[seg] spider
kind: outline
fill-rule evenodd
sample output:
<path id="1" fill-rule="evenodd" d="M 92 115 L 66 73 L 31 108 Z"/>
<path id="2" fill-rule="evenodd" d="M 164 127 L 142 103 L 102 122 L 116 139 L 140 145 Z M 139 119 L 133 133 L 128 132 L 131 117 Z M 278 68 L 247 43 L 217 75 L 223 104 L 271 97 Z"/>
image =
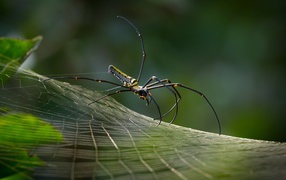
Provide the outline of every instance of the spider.
<path id="1" fill-rule="evenodd" d="M 146 101 L 146 105 L 148 105 L 153 101 L 159 113 L 159 117 L 153 119 L 159 119 L 157 126 L 162 122 L 162 118 L 169 114 L 173 110 L 175 109 L 175 113 L 172 119 L 169 124 L 172 124 L 176 118 L 178 113 L 178 104 L 181 100 L 181 96 L 176 87 L 180 87 L 194 92 L 198 94 L 203 97 L 211 108 L 216 118 L 218 124 L 219 130 L 219 134 L 221 134 L 221 127 L 219 119 L 217 114 L 214 108 L 208 99 L 204 94 L 199 91 L 192 88 L 184 85 L 180 83 L 174 83 L 167 79 L 160 79 L 155 76 L 150 77 L 143 85 L 139 85 L 140 80 L 144 66 L 145 61 L 146 57 L 146 53 L 144 45 L 143 38 L 140 32 L 134 24 L 126 18 L 122 16 L 117 16 L 117 18 L 120 18 L 127 22 L 136 32 L 140 40 L 142 51 L 142 57 L 141 64 L 139 72 L 137 79 L 134 78 L 126 74 L 113 65 L 109 65 L 108 69 L 108 73 L 113 75 L 123 84 L 116 83 L 109 81 L 101 79 L 96 79 L 85 77 L 74 76 L 70 76 L 56 77 L 56 79 L 62 78 L 66 79 L 83 80 L 94 81 L 94 82 L 111 84 L 117 86 L 107 91 L 116 89 L 121 88 L 121 89 L 115 91 L 107 94 L 100 98 L 88 104 L 89 105 L 96 102 L 109 96 L 113 96 L 113 95 L 125 92 L 132 92 L 139 96 L 141 99 Z M 150 91 L 156 89 L 160 88 L 166 88 L 174 95 L 175 101 L 174 105 L 164 114 L 161 113 L 160 107 L 152 95 Z"/>

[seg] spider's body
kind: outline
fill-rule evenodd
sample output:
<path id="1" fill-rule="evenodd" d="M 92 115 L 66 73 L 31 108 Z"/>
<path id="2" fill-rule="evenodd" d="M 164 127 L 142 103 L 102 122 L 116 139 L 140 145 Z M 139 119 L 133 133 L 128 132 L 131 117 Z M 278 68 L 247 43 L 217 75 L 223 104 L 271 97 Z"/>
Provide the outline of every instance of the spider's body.
<path id="1" fill-rule="evenodd" d="M 134 77 L 129 76 L 114 66 L 112 65 L 111 64 L 108 68 L 108 73 L 112 74 L 113 75 L 117 78 L 122 82 L 124 87 L 128 88 L 142 99 L 147 101 L 147 106 L 150 102 L 150 101 L 147 97 L 151 95 L 150 93 L 149 95 L 147 88 L 145 88 L 141 86 L 138 85 L 138 83 L 137 79 L 133 78 Z"/>
<path id="2" fill-rule="evenodd" d="M 112 74 L 117 78 L 123 83 L 123 86 L 130 88 L 138 85 L 138 81 L 134 78 L 133 77 L 129 76 L 114 66 L 113 65 L 109 65 L 108 69 L 108 73 Z"/>

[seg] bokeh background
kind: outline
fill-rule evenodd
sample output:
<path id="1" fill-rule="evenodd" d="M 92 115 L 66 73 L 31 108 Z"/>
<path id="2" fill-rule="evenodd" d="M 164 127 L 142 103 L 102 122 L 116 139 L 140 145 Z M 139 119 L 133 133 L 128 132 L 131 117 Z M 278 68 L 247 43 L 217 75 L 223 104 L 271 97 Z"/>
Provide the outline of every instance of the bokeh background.
<path id="1" fill-rule="evenodd" d="M 179 82 L 192 87 L 206 94 L 215 108 L 221 120 L 223 134 L 258 139 L 281 141 L 286 141 L 285 101 L 286 49 L 286 1 L 275 0 L 271 1 L 201 1 L 181 0 L 113 1 L 53 0 L 49 1 L 29 0 L 0 0 L 0 36 L 31 38 L 41 34 L 44 38 L 42 44 L 29 60 L 25 66 L 41 74 L 61 76 L 62 74 L 79 75 L 96 78 L 103 78 L 117 82 L 117 79 L 106 73 L 108 65 L 113 64 L 132 76 L 137 77 L 142 57 L 140 42 L 134 30 L 125 22 L 121 19 L 116 18 L 117 15 L 125 16 L 134 23 L 143 34 L 147 57 L 141 83 L 153 75 L 163 78 L 168 78 L 175 82 Z M 217 126 L 214 115 L 205 101 L 198 95 L 182 89 L 181 94 L 183 98 L 180 104 L 179 115 L 174 123 L 184 126 L 207 131 L 217 132 Z M 116 99 L 131 109 L 152 117 L 158 116 L 155 106 L 146 107 L 145 103 L 131 93 L 115 95 Z M 164 112 L 172 105 L 174 98 L 166 89 L 154 90 L 154 96 Z M 70 82 L 75 84 L 82 83 L 82 85 L 95 90 L 102 90 L 110 88 L 110 86 L 96 84 L 92 82 Z M 172 118 L 172 114 L 164 119 L 167 123 Z"/>

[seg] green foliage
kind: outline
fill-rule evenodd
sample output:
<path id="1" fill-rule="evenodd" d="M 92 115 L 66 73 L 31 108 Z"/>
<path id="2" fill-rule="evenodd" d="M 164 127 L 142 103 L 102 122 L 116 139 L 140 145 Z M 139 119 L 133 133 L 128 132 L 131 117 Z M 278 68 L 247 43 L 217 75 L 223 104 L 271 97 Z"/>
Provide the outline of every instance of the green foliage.
<path id="1" fill-rule="evenodd" d="M 49 124 L 34 116 L 29 114 L 18 113 L 16 114 L 12 114 L 0 116 L 0 138 L 0 178 L 2 178 L 11 175 L 19 174 L 24 177 L 27 175 L 24 172 L 31 170 L 36 167 L 46 164 L 35 155 L 29 154 L 29 150 L 38 146 L 48 143 L 57 142 L 62 140 L 62 135 L 57 131 Z"/>
<path id="2" fill-rule="evenodd" d="M 9 179 L 29 178 L 28 177 L 27 173 L 36 167 L 46 164 L 35 155 L 28 154 L 32 149 L 45 144 L 54 142 L 58 142 L 62 140 L 62 135 L 57 131 L 48 123 L 44 122 L 40 119 L 30 114 L 19 113 L 15 113 L 5 106 L 0 108 L 0 119 L 0 179 L 9 176 Z M 43 37 L 39 36 L 30 40 L 25 40 L 10 38 L 0 38 L 0 78 L 3 87 L 5 82 L 9 80 L 12 75 L 17 71 L 20 65 L 38 46 L 42 38 Z M 4 94 L 0 95 L 4 97 Z"/>
<path id="3" fill-rule="evenodd" d="M 29 40 L 22 39 L 10 38 L 4 37 L 0 38 L 0 61 L 1 65 L 0 70 L 0 79 L 1 79 L 3 83 L 9 79 L 9 76 L 13 75 L 17 70 L 18 68 L 24 61 L 38 46 L 42 39 L 41 35 Z"/>
<path id="4" fill-rule="evenodd" d="M 26 114 L 11 114 L 13 115 L 1 116 L 0 119 L 0 126 L 1 130 L 0 134 L 1 138 L 0 142 L 6 144 L 10 144 L 8 143 L 12 142 L 12 144 L 16 143 L 21 146 L 29 145 L 31 147 L 37 146 L 40 144 L 42 144 L 54 142 L 61 141 L 62 139 L 61 135 L 49 124 L 32 115 Z"/>

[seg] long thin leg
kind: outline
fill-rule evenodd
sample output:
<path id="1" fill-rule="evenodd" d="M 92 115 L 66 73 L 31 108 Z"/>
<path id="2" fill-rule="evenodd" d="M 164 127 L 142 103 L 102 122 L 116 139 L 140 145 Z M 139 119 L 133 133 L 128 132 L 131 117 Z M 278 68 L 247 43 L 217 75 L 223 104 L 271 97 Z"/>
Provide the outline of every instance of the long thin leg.
<path id="1" fill-rule="evenodd" d="M 104 92 L 109 92 L 123 87 L 120 86 L 118 86 L 104 90 Z"/>
<path id="2" fill-rule="evenodd" d="M 147 88 L 158 84 L 162 82 L 166 83 L 170 83 L 172 82 L 168 79 L 163 79 L 161 80 L 159 81 L 161 82 L 156 81 L 152 83 L 147 83 L 149 84 L 144 87 L 148 87 Z M 146 84 L 146 83 L 145 82 L 145 84 Z"/>
<path id="3" fill-rule="evenodd" d="M 129 89 L 124 89 L 126 90 L 119 90 L 115 92 L 107 94 L 103 96 L 88 104 L 89 105 L 94 103 L 100 100 L 110 96 L 124 92 L 128 92 L 132 90 Z"/>
<path id="4" fill-rule="evenodd" d="M 219 128 L 219 134 L 221 134 L 221 128 L 220 121 L 216 112 L 214 108 L 208 99 L 204 94 L 199 91 L 189 87 L 181 84 L 179 83 L 168 83 L 168 84 L 153 86 L 154 87 L 149 87 L 148 91 L 149 90 L 160 88 L 167 86 L 177 87 L 177 86 L 187 89 L 196 93 L 203 97 L 207 102 L 212 109 L 215 115 Z"/>
<path id="5" fill-rule="evenodd" d="M 137 80 L 139 82 L 140 80 L 144 65 L 146 57 L 146 53 L 145 49 L 142 35 L 136 26 L 130 21 L 124 17 L 122 16 L 117 16 L 117 18 L 120 18 L 124 20 L 131 25 L 134 30 L 135 30 L 137 34 L 140 39 L 142 50 L 142 59 L 140 69 Z"/>
<path id="6" fill-rule="evenodd" d="M 174 115 L 170 123 L 170 124 L 176 119 L 178 112 L 178 102 L 180 101 L 181 97 L 179 93 L 176 89 L 177 88 L 172 87 L 172 89 L 167 86 L 165 86 L 165 83 L 171 83 L 171 81 L 167 79 L 160 80 L 160 79 L 155 76 L 152 76 L 152 77 L 148 79 L 150 80 L 146 80 L 148 81 L 141 87 L 144 88 L 146 87 L 148 89 L 153 86 L 157 84 L 159 84 L 163 87 L 167 88 L 172 94 L 173 92 L 173 94 L 175 98 L 175 103 L 172 108 L 163 115 L 163 117 L 167 115 L 176 107 L 176 110 Z M 153 80 L 157 82 L 155 82 L 150 84 Z M 177 96 L 178 94 L 179 98 L 178 100 Z M 157 119 L 156 117 L 155 119 Z"/>
<path id="7" fill-rule="evenodd" d="M 162 116 L 161 111 L 159 106 L 155 100 L 152 96 L 152 94 L 148 92 L 148 94 L 149 96 L 156 106 L 159 113 L 159 118 L 160 116 L 159 121 L 160 122 L 156 125 L 159 126 L 161 124 L 162 120 Z"/>
<path id="8" fill-rule="evenodd" d="M 84 77 L 72 76 L 63 76 L 59 77 L 51 77 L 47 79 L 43 80 L 46 81 L 53 79 L 66 79 L 81 80 L 85 80 L 92 81 L 100 83 L 105 83 L 114 85 L 119 86 L 125 88 L 126 88 L 126 87 L 120 84 L 105 80 L 100 79 L 96 79 Z"/>
<path id="9" fill-rule="evenodd" d="M 173 117 L 171 122 L 169 123 L 172 124 L 172 123 L 176 118 L 178 113 L 179 107 L 179 103 L 181 99 L 181 95 L 180 94 L 176 88 L 171 86 L 176 94 L 178 95 L 178 97 L 177 99 L 175 95 L 175 102 L 173 106 L 165 113 L 164 113 L 162 117 L 168 116 L 167 115 L 171 112 L 172 112 L 175 107 L 176 109 L 176 111 L 174 117 Z M 170 83 L 172 82 L 168 79 L 162 79 L 161 82 L 156 81 L 156 82 L 148 84 L 146 87 L 148 90 L 151 86 L 152 87 L 162 82 L 163 83 Z M 154 118 L 157 119 L 159 118 Z"/>
<path id="10" fill-rule="evenodd" d="M 178 98 L 174 104 L 162 117 L 165 117 L 167 115 L 176 107 L 176 111 L 178 114 L 178 104 L 181 99 L 181 96 L 177 89 L 175 87 L 171 86 L 178 96 Z M 160 83 L 161 82 L 156 81 L 156 82 L 149 84 L 145 87 L 147 87 L 147 89 Z M 170 83 L 172 82 L 168 79 L 164 79 L 160 81 L 166 83 Z M 174 116 L 171 122 L 173 122 L 176 117 L 177 116 Z"/>

